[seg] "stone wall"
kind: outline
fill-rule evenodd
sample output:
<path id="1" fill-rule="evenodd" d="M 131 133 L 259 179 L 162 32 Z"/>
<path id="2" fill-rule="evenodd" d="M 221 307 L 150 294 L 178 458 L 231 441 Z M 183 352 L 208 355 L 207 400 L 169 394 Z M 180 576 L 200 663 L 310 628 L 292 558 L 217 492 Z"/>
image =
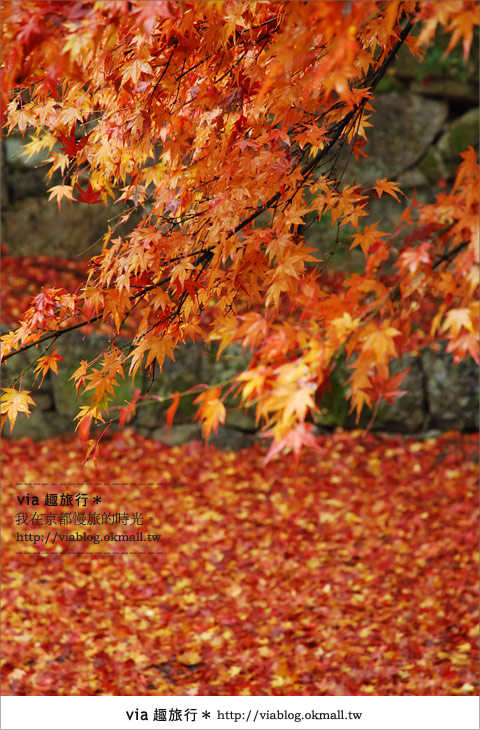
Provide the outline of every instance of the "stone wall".
<path id="1" fill-rule="evenodd" d="M 433 430 L 448 430 L 473 431 L 478 429 L 478 369 L 470 359 L 454 366 L 450 355 L 425 351 L 418 357 L 406 356 L 393 364 L 392 371 L 411 368 L 401 387 L 409 392 L 393 405 L 381 404 L 372 430 L 406 433 L 418 433 Z M 129 401 L 136 387 L 159 399 L 140 403 L 131 425 L 143 434 L 173 445 L 201 437 L 199 428 L 192 420 L 196 408 L 193 404 L 195 394 L 181 399 L 172 430 L 165 427 L 165 412 L 171 401 L 165 398 L 173 391 L 183 392 L 200 383 L 212 384 L 223 382 L 240 371 L 247 361 L 240 348 L 231 346 L 218 362 L 213 349 L 209 350 L 201 343 L 180 348 L 176 356 L 176 362 L 166 360 L 163 371 L 152 380 L 144 372 L 138 372 L 133 384 L 130 377 L 122 381 L 110 415 L 118 415 L 119 409 Z M 24 436 L 39 439 L 75 431 L 74 418 L 82 401 L 78 401 L 71 377 L 81 359 L 92 360 L 107 344 L 107 338 L 99 335 L 84 336 L 74 331 L 61 337 L 55 345 L 64 361 L 60 363 L 58 376 L 48 373 L 41 386 L 34 379 L 32 364 L 38 354 L 33 347 L 8 361 L 3 368 L 4 385 L 23 370 L 22 387 L 29 389 L 37 405 L 28 419 L 20 414 L 12 434 L 6 427 L 6 437 L 18 438 Z M 220 447 L 237 449 L 247 446 L 259 435 L 252 413 L 227 408 L 226 423 L 210 441 Z M 337 427 L 356 428 L 354 417 L 349 414 L 345 391 L 341 384 L 348 376 L 347 368 L 341 363 L 332 377 L 333 404 L 326 397 L 324 410 L 317 425 L 328 429 Z M 371 412 L 365 411 L 358 425 L 365 427 L 370 420 Z M 125 344 L 117 339 L 117 346 Z M 233 399 L 227 405 L 235 405 Z"/>

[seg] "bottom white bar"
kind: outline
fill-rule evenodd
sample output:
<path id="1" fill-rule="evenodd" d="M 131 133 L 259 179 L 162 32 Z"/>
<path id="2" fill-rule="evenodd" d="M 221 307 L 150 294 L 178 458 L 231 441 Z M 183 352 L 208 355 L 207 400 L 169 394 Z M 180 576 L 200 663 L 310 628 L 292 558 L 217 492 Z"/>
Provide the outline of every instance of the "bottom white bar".
<path id="1" fill-rule="evenodd" d="M 479 726 L 478 697 L 375 697 L 357 696 L 335 697 L 295 697 L 165 696 L 152 697 L 106 696 L 59 697 L 53 696 L 31 697 L 4 696 L 2 700 L 1 730 L 125 730 L 129 728 L 195 730 L 270 730 L 291 730 L 296 727 L 305 730 L 343 730 L 367 728 L 373 730 L 476 730 Z"/>

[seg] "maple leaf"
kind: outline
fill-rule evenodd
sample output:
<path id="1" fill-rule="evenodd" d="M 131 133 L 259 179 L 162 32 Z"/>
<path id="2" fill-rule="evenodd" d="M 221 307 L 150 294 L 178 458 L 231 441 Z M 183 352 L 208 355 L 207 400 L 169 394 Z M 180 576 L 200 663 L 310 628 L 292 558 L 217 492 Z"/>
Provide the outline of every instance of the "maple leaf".
<path id="1" fill-rule="evenodd" d="M 457 337 L 459 334 L 462 327 L 471 333 L 474 332 L 470 310 L 465 308 L 457 308 L 449 310 L 441 327 L 440 326 L 440 331 L 444 331 L 449 330 L 453 337 Z"/>
<path id="2" fill-rule="evenodd" d="M 85 378 L 87 374 L 88 368 L 89 366 L 87 361 L 82 360 L 80 365 L 70 378 L 70 379 L 75 381 L 76 390 L 78 395 L 79 389 L 85 382 Z"/>
<path id="3" fill-rule="evenodd" d="M 0 360 L 3 360 L 15 347 L 17 340 L 15 331 L 11 330 L 6 334 L 1 336 L 1 349 Z M 4 307 L 3 309 L 4 313 L 5 311 Z"/>
<path id="4" fill-rule="evenodd" d="M 314 426 L 308 423 L 302 422 L 289 431 L 285 437 L 279 440 L 274 440 L 267 453 L 264 460 L 265 465 L 272 460 L 275 455 L 279 454 L 285 450 L 292 450 L 298 460 L 302 448 L 306 446 L 315 450 L 320 451 L 314 432 Z M 261 433 L 261 437 L 271 437 L 275 435 L 274 431 L 270 430 Z"/>
<path id="5" fill-rule="evenodd" d="M 119 421 L 119 427 L 122 428 L 125 424 L 129 422 L 136 412 L 136 404 L 139 399 L 140 395 L 140 390 L 135 387 L 133 396 L 131 402 L 125 406 L 121 408 L 120 412 Z"/>
<path id="6" fill-rule="evenodd" d="M 95 191 L 92 188 L 90 180 L 85 190 L 82 190 L 77 182 L 75 187 L 78 191 L 80 195 L 79 198 L 75 198 L 80 202 L 91 204 L 96 204 L 101 202 L 100 198 L 101 194 L 99 190 Z"/>
<path id="7" fill-rule="evenodd" d="M 382 398 L 389 403 L 393 404 L 395 400 L 406 394 L 407 391 L 398 389 L 398 388 L 411 368 L 407 368 L 390 377 L 388 380 L 384 380 L 377 375 L 370 378 L 371 386 L 369 394 L 372 401 L 376 401 Z"/>
<path id="8" fill-rule="evenodd" d="M 73 193 L 73 189 L 71 185 L 57 185 L 48 189 L 48 192 L 50 192 L 49 200 L 55 198 L 57 199 L 59 212 L 62 198 L 66 198 L 73 201 L 74 200 Z"/>
<path id="9" fill-rule="evenodd" d="M 2 388 L 3 393 L 1 397 L 1 424 L 2 428 L 7 418 L 9 419 L 12 431 L 17 417 L 18 413 L 25 413 L 29 418 L 30 414 L 29 405 L 36 405 L 34 400 L 29 395 L 31 391 L 27 390 L 17 390 L 14 388 L 6 387 L 8 388 Z"/>
<path id="10" fill-rule="evenodd" d="M 155 359 L 157 360 L 161 373 L 166 355 L 169 356 L 174 361 L 174 348 L 173 343 L 168 337 L 146 337 L 146 345 L 148 349 L 148 353 L 146 363 L 148 365 Z"/>
<path id="11" fill-rule="evenodd" d="M 305 419 L 307 414 L 311 409 L 315 409 L 315 403 L 313 399 L 313 392 L 315 391 L 316 387 L 313 382 L 309 382 L 295 390 L 286 402 L 283 414 L 283 423 L 289 423 L 293 415 L 298 421 L 303 422 Z"/>
<path id="12" fill-rule="evenodd" d="M 76 157 L 77 153 L 85 147 L 88 142 L 91 132 L 86 135 L 77 141 L 75 133 L 76 128 L 76 124 L 73 124 L 69 137 L 58 131 L 58 137 L 62 144 L 62 150 L 70 157 Z"/>
<path id="13" fill-rule="evenodd" d="M 357 162 L 360 158 L 360 156 L 367 158 L 369 158 L 369 156 L 363 149 L 368 140 L 359 138 L 355 142 L 352 148 L 352 152 L 354 155 Z"/>
<path id="14" fill-rule="evenodd" d="M 93 438 L 88 441 L 88 446 L 83 463 L 83 467 L 91 460 L 96 468 L 98 459 L 99 447 L 99 442 Z"/>
<path id="15" fill-rule="evenodd" d="M 402 270 L 408 270 L 411 274 L 415 273 L 421 264 L 431 265 L 432 263 L 429 252 L 431 249 L 431 244 L 427 242 L 422 242 L 418 247 L 414 248 L 408 247 L 401 252 L 397 266 Z"/>
<path id="16" fill-rule="evenodd" d="M 378 197 L 381 198 L 384 193 L 388 194 L 395 198 L 399 202 L 401 201 L 397 194 L 398 193 L 405 196 L 404 194 L 396 184 L 392 182 L 388 182 L 386 178 L 382 179 L 377 179 L 377 185 L 373 188 L 377 193 Z"/>
<path id="17" fill-rule="evenodd" d="M 97 369 L 85 377 L 89 384 L 84 387 L 85 391 L 91 390 L 95 390 L 95 398 L 98 403 L 105 397 L 107 393 L 114 395 L 114 386 L 118 384 L 114 378 L 110 373 L 106 373 L 102 370 Z"/>
<path id="18" fill-rule="evenodd" d="M 165 416 L 166 420 L 166 424 L 167 430 L 171 429 L 174 417 L 179 405 L 180 401 L 180 393 L 176 390 L 172 395 L 172 403 L 167 410 Z"/>
<path id="19" fill-rule="evenodd" d="M 463 59 L 465 63 L 468 59 L 472 43 L 474 27 L 478 24 L 478 9 L 473 6 L 467 7 L 463 4 L 465 9 L 459 7 L 459 12 L 451 20 L 449 26 L 449 30 L 453 31 L 449 41 L 444 57 L 453 49 L 459 40 L 462 40 L 463 52 Z"/>
<path id="20" fill-rule="evenodd" d="M 447 345 L 446 350 L 447 353 L 454 353 L 454 363 L 457 364 L 468 354 L 472 357 L 475 362 L 479 365 L 479 346 L 478 337 L 475 333 L 468 332 L 452 338 Z"/>
<path id="21" fill-rule="evenodd" d="M 226 411 L 224 404 L 220 399 L 221 388 L 219 387 L 209 389 L 202 393 L 194 400 L 194 404 L 200 404 L 195 415 L 195 420 L 199 420 L 202 425 L 202 432 L 207 442 L 212 430 L 217 433 L 219 425 L 225 423 Z"/>
<path id="22" fill-rule="evenodd" d="M 92 420 L 92 415 L 84 415 L 79 421 L 78 427 L 78 431 L 79 437 L 81 441 L 86 442 L 89 440 L 89 436 Z"/>
<path id="23" fill-rule="evenodd" d="M 359 418 L 365 404 L 371 408 L 372 402 L 368 392 L 371 386 L 371 382 L 365 365 L 358 359 L 353 366 L 353 373 L 349 379 L 350 385 L 350 412 L 356 410 L 356 422 L 358 423 Z"/>
<path id="24" fill-rule="evenodd" d="M 238 375 L 236 379 L 240 382 L 246 381 L 246 384 L 242 388 L 242 398 L 245 403 L 252 399 L 252 396 L 258 395 L 262 390 L 268 375 L 268 372 L 266 368 L 255 368 L 257 369 L 252 369 Z"/>
<path id="25" fill-rule="evenodd" d="M 44 380 L 46 373 L 51 370 L 58 375 L 58 361 L 65 360 L 58 353 L 54 351 L 51 355 L 43 356 L 38 358 L 36 366 L 33 371 L 38 374 L 42 373 L 42 377 L 40 383 L 40 387 Z"/>
<path id="26" fill-rule="evenodd" d="M 80 420 L 76 427 L 76 430 L 79 429 L 81 421 L 87 417 L 94 418 L 101 422 L 105 422 L 103 417 L 102 410 L 108 406 L 108 401 L 105 395 L 101 402 L 95 403 L 89 403 L 80 407 L 79 413 L 75 416 L 75 420 Z"/>
<path id="27" fill-rule="evenodd" d="M 360 244 L 363 253 L 366 257 L 373 243 L 379 241 L 387 235 L 385 232 L 377 230 L 378 221 L 376 222 L 365 226 L 364 230 L 360 233 L 354 235 L 352 241 L 350 248 L 351 249 Z"/>
<path id="28" fill-rule="evenodd" d="M 138 22 L 141 23 L 146 34 L 150 36 L 152 33 L 158 18 L 166 18 L 174 19 L 178 17 L 179 13 L 179 9 L 177 4 L 170 0 L 150 0 L 147 2 L 138 3 L 138 7 L 133 12 L 136 16 Z"/>

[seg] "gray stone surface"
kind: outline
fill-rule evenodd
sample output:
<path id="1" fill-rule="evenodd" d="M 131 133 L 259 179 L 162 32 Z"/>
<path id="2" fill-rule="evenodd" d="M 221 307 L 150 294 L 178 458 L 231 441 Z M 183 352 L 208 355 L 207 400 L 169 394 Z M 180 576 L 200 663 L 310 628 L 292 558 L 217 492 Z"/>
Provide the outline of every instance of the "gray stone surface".
<path id="1" fill-rule="evenodd" d="M 62 201 L 60 213 L 56 203 L 43 198 L 30 196 L 2 210 L 3 237 L 10 255 L 25 256 L 46 255 L 73 258 L 80 256 L 84 258 L 93 255 L 101 250 L 100 240 L 108 229 L 108 220 L 112 215 L 112 211 L 102 205 L 88 206 Z"/>
<path id="2" fill-rule="evenodd" d="M 154 429 L 151 433 L 151 437 L 156 440 L 158 440 L 170 446 L 180 445 L 194 439 L 201 440 L 201 432 L 197 425 L 193 424 L 179 424 L 177 425 L 173 425 L 171 429 L 168 429 L 164 427 Z"/>
<path id="3" fill-rule="evenodd" d="M 400 360 L 393 361 L 390 370 L 392 375 L 410 367 L 410 369 L 399 388 L 408 392 L 392 404 L 382 401 L 379 409 L 378 416 L 374 423 L 374 430 L 398 432 L 403 433 L 413 433 L 425 430 L 429 425 L 429 414 L 426 406 L 424 389 L 425 384 L 421 358 L 414 357 L 406 355 Z"/>
<path id="4" fill-rule="evenodd" d="M 469 146 L 478 147 L 479 139 L 479 135 L 480 113 L 478 108 L 471 109 L 448 125 L 445 131 L 440 138 L 436 146 L 441 156 L 446 169 L 448 179 L 453 176 L 460 160 L 460 153 L 466 150 Z"/>
<path id="5" fill-rule="evenodd" d="M 437 356 L 430 351 L 425 351 L 422 356 L 422 361 L 425 374 L 426 395 L 429 409 L 431 427 L 447 430 L 451 429 L 463 431 L 479 430 L 479 369 L 471 359 L 466 359 L 454 366 L 452 355 Z"/>
<path id="6" fill-rule="evenodd" d="M 220 425 L 217 434 L 212 434 L 210 438 L 210 443 L 220 449 L 225 450 L 239 450 L 251 446 L 254 441 L 254 436 L 235 429 Z"/>
<path id="7" fill-rule="evenodd" d="M 447 119 L 448 107 L 445 102 L 432 99 L 426 99 L 414 94 L 408 93 L 389 92 L 376 97 L 373 103 L 375 110 L 369 121 L 374 127 L 366 129 L 368 140 L 364 150 L 371 158 L 350 161 L 345 177 L 345 181 L 356 181 L 360 184 L 366 186 L 374 185 L 377 178 L 385 178 L 395 180 L 404 172 L 416 164 L 424 155 L 429 146 L 441 131 Z M 340 162 L 339 169 L 343 169 Z"/>

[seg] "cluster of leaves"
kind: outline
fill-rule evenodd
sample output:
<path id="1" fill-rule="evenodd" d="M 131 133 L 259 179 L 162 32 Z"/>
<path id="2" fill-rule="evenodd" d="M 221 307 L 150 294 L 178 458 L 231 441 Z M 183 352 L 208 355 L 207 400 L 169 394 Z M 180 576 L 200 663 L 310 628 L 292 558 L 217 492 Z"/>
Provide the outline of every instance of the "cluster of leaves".
<path id="1" fill-rule="evenodd" d="M 3 486 L 3 620 L 2 663 L 3 693 L 10 695 L 475 695 L 478 691 L 478 449 L 475 437 L 452 432 L 423 441 L 340 432 L 318 439 L 319 454 L 306 452 L 293 473 L 291 459 L 281 455 L 265 466 L 260 448 L 225 454 L 196 442 L 172 449 L 125 430 L 105 443 L 103 463 L 84 472 L 82 444 L 70 439 L 51 440 L 40 445 L 29 440 L 5 442 L 2 457 L 10 463 Z M 41 497 L 47 493 L 79 492 L 103 498 L 93 511 L 142 513 L 144 526 L 48 527 L 63 533 L 160 533 L 160 543 L 121 542 L 36 544 L 16 541 L 16 532 L 45 534 L 45 527 L 15 526 L 17 512 L 69 512 L 72 508 L 19 507 L 16 497 L 27 492 Z M 78 486 L 54 487 L 68 481 Z"/>
<path id="2" fill-rule="evenodd" d="M 57 295 L 62 292 L 78 294 L 88 273 L 88 260 L 75 261 L 61 257 L 47 256 L 17 256 L 2 255 L 2 266 L 0 277 L 1 321 L 11 326 L 18 326 L 23 316 L 40 290 L 57 289 Z M 125 322 L 120 334 L 125 335 L 131 334 L 132 330 L 138 322 L 139 314 L 132 313 L 131 317 Z M 112 334 L 112 328 L 108 321 L 98 323 L 97 331 Z M 67 320 L 70 325 L 75 325 L 80 321 L 79 317 L 73 316 Z M 87 334 L 93 329 L 93 325 L 85 325 L 82 330 Z"/>
<path id="3" fill-rule="evenodd" d="M 55 287 L 62 291 L 78 291 L 81 286 L 88 269 L 88 261 L 83 260 L 76 262 L 61 257 L 39 256 L 30 256 L 14 257 L 4 254 L 2 258 L 2 268 L 0 274 L 0 312 L 1 322 L 10 326 L 18 326 L 23 314 L 29 307 L 31 301 L 39 290 Z M 409 351 L 414 354 L 427 345 L 436 346 L 430 341 L 429 334 L 431 321 L 437 310 L 437 300 L 427 292 L 422 299 L 422 310 L 417 313 L 416 322 L 417 326 L 408 341 Z M 323 292 L 342 296 L 348 287 L 348 275 L 341 271 L 318 273 L 318 282 Z M 123 336 L 129 336 L 141 316 L 139 312 L 132 312 L 119 333 Z M 97 331 L 111 335 L 115 331 L 110 321 L 106 320 L 97 324 Z M 386 288 L 390 287 L 393 280 L 391 275 L 379 275 L 379 279 Z M 66 323 L 74 326 L 81 320 L 73 315 Z M 92 330 L 94 325 L 83 325 L 83 332 L 87 334 Z M 258 310 L 265 313 L 265 308 L 259 305 Z M 283 314 L 287 315 L 286 308 Z"/>
<path id="4" fill-rule="evenodd" d="M 75 292 L 79 290 L 81 285 L 88 270 L 88 261 L 76 262 L 59 257 L 49 257 L 45 256 L 33 257 L 15 257 L 4 254 L 2 258 L 1 285 L 1 303 L 2 321 L 11 325 L 19 323 L 21 317 L 28 308 L 34 296 L 43 288 L 52 288 L 57 287 L 62 290 Z"/>
<path id="5" fill-rule="evenodd" d="M 457 361 L 468 355 L 478 360 L 478 249 L 478 166 L 473 148 L 465 152 L 451 191 L 442 193 L 434 205 L 406 207 L 399 225 L 415 223 L 411 233 L 381 232 L 378 223 L 362 225 L 370 195 L 402 197 L 396 183 L 380 178 L 370 191 L 344 183 L 336 165 L 342 146 L 361 157 L 375 88 L 404 42 L 417 55 L 441 26 L 451 35 L 447 51 L 461 41 L 467 57 L 478 18 L 478 3 L 395 2 L 49 2 L 5 2 L 2 89 L 6 129 L 33 132 L 26 154 L 48 150 L 51 168 L 62 172 L 63 183 L 50 188 L 50 198 L 96 204 L 112 199 L 126 206 L 123 222 L 139 207 L 144 219 L 123 240 L 109 227 L 101 254 L 91 260 L 86 284 L 77 294 L 49 287 L 36 297 L 17 328 L 3 337 L 4 358 L 72 328 L 67 319 L 78 315 L 85 322 L 110 321 L 117 333 L 132 312 L 142 308 L 130 349 L 117 347 L 114 336 L 104 356 L 77 369 L 76 382 L 90 400 L 78 415 L 79 421 L 104 420 L 120 379 L 142 367 L 159 369 L 181 343 L 199 338 L 220 343 L 220 351 L 235 341 L 252 351 L 251 366 L 232 383 L 242 405 L 255 407 L 258 422 L 273 439 L 273 452 L 314 443 L 309 420 L 316 418 L 316 394 L 324 387 L 339 355 L 345 351 L 352 370 L 348 384 L 351 407 L 357 411 L 399 396 L 400 377 L 390 375 L 390 361 L 410 347 L 425 311 L 426 293 L 434 298 L 436 315 L 430 322 L 428 340 L 445 338 Z M 305 246 L 300 226 L 310 216 L 329 215 L 333 225 L 355 227 L 350 247 L 360 246 L 366 258 L 364 273 L 350 276 L 341 295 L 323 290 L 318 274 L 323 267 Z M 231 385 L 201 395 L 198 413 L 206 437 L 222 420 Z M 3 395 L 3 419 L 10 415 L 19 391 Z M 381 282 L 381 271 L 393 263 L 396 274 L 388 286 Z"/>

